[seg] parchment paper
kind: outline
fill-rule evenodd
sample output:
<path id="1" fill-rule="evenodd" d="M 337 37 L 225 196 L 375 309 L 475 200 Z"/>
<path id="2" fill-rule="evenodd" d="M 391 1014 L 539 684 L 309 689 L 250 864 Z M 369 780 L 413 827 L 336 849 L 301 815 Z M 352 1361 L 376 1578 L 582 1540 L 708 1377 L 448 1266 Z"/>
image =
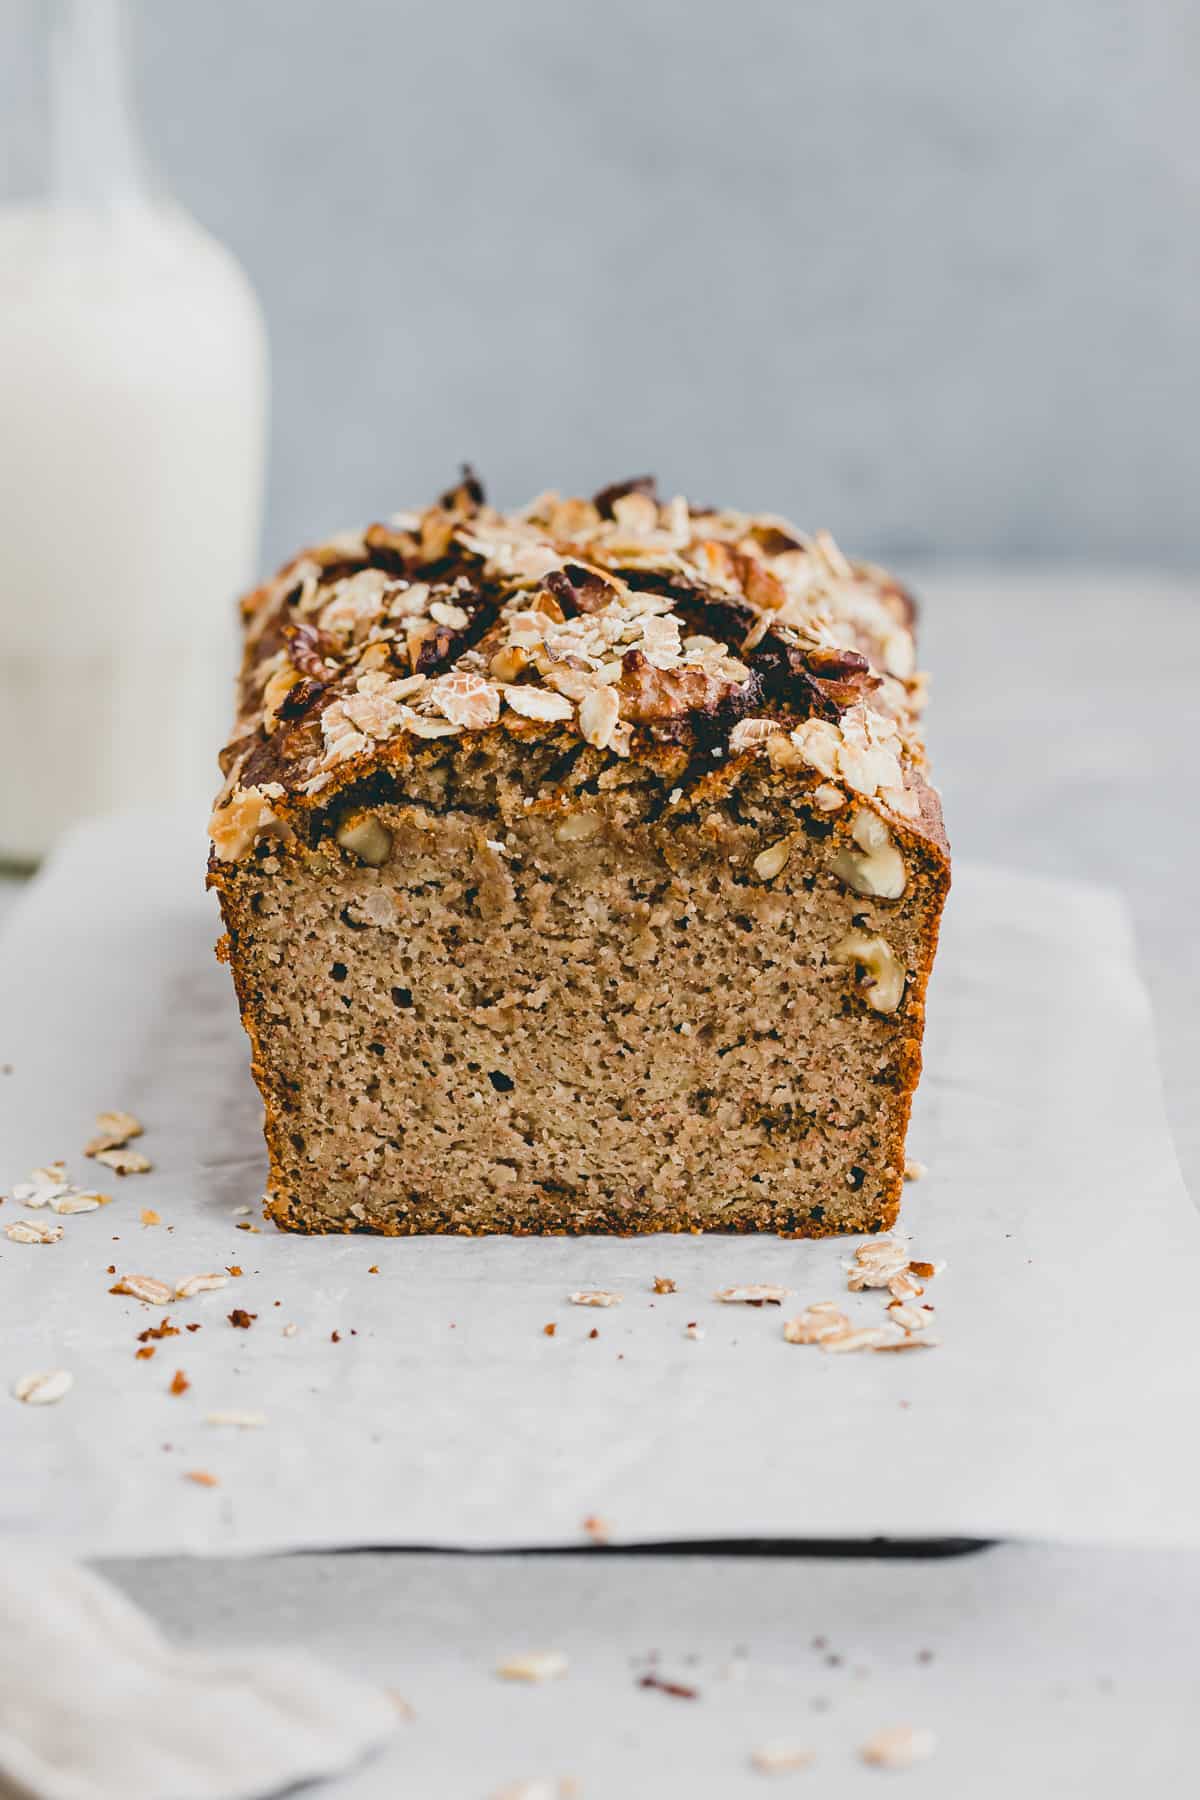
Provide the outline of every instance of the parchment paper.
<path id="1" fill-rule="evenodd" d="M 65 1366 L 76 1380 L 62 1403 L 34 1409 L 0 1393 L 0 1529 L 82 1555 L 397 1544 L 487 1547 L 586 1543 L 585 1518 L 603 1519 L 612 1542 L 761 1538 L 1027 1536 L 1094 1542 L 1200 1544 L 1200 1359 L 1193 1319 L 1200 1287 L 1200 1223 L 1182 1186 L 1161 1105 L 1148 1008 L 1120 904 L 1083 886 L 975 867 L 958 867 L 931 1000 L 927 1066 L 909 1145 L 931 1173 L 908 1190 L 902 1219 L 917 1255 L 949 1264 L 929 1287 L 942 1347 L 922 1352 L 833 1356 L 782 1341 L 782 1320 L 811 1300 L 844 1298 L 857 1321 L 877 1323 L 882 1297 L 845 1294 L 846 1243 L 704 1236 L 606 1240 L 302 1239 L 261 1223 L 259 1109 L 227 973 L 212 958 L 217 921 L 202 888 L 203 846 L 160 819 L 90 828 L 67 844 L 0 940 L 0 1150 L 5 1190 L 33 1165 L 64 1155 L 74 1180 L 114 1192 L 112 1206 L 64 1221 L 63 1241 L 44 1247 L 0 1242 L 0 1379 Z M 228 1288 L 169 1308 L 180 1331 L 139 1362 L 136 1336 L 165 1313 L 110 1294 L 109 1266 L 168 1279 L 240 1265 Z M 99 1108 L 139 1113 L 154 1173 L 118 1179 L 78 1154 Z M 742 1281 L 782 1282 L 796 1291 L 781 1309 L 718 1306 L 713 1290 Z M 625 1296 L 608 1311 L 568 1306 L 567 1292 L 594 1284 Z M 205 1424 L 209 1410 L 262 1411 L 259 1430 Z M 257 1315 L 248 1331 L 226 1323 L 233 1305 Z M 653 1276 L 672 1276 L 679 1292 L 655 1297 Z M 168 1394 L 177 1367 L 191 1386 Z"/>

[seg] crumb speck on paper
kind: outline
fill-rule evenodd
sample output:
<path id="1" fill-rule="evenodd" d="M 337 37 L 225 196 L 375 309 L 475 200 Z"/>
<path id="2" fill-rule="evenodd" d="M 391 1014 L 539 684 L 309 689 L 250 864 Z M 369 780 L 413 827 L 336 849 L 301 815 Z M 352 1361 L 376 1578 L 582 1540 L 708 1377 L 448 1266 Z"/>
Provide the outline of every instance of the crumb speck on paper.
<path id="1" fill-rule="evenodd" d="M 171 1324 L 168 1318 L 164 1317 L 157 1326 L 148 1327 L 138 1334 L 138 1342 L 144 1344 L 152 1340 L 161 1340 L 173 1336 L 180 1335 L 179 1328 Z"/>
<path id="2" fill-rule="evenodd" d="M 609 1307 L 619 1304 L 622 1298 L 620 1294 L 603 1290 L 594 1289 L 574 1291 L 568 1297 L 571 1304 L 578 1306 Z"/>
<path id="3" fill-rule="evenodd" d="M 904 1170 L 904 1179 L 909 1182 L 917 1182 L 926 1176 L 928 1172 L 927 1166 L 919 1160 L 911 1158 L 906 1160 Z"/>
<path id="4" fill-rule="evenodd" d="M 153 1208 L 142 1208 L 140 1214 L 140 1221 L 143 1227 L 151 1227 L 161 1225 L 161 1215 Z"/>
<path id="5" fill-rule="evenodd" d="M 654 1277 L 652 1291 L 657 1295 L 665 1295 L 677 1292 L 677 1284 L 672 1278 L 660 1277 Z"/>
<path id="6" fill-rule="evenodd" d="M 543 1334 L 548 1337 L 555 1337 L 557 1328 L 556 1323 L 549 1322 L 543 1325 L 542 1330 Z"/>
<path id="7" fill-rule="evenodd" d="M 259 1411 L 220 1410 L 207 1412 L 204 1423 L 215 1426 L 228 1426 L 243 1429 L 254 1429 L 263 1427 L 266 1423 L 266 1415 Z"/>
<path id="8" fill-rule="evenodd" d="M 141 1360 L 147 1360 L 153 1358 L 156 1353 L 156 1345 L 152 1344 L 142 1344 L 135 1351 L 135 1358 Z"/>
<path id="9" fill-rule="evenodd" d="M 256 1313 L 251 1313 L 242 1308 L 234 1308 L 227 1317 L 230 1325 L 240 1329 L 249 1329 L 258 1316 Z"/>
<path id="10" fill-rule="evenodd" d="M 174 1374 L 170 1383 L 168 1391 L 171 1395 L 178 1396 L 183 1394 L 190 1388 L 191 1384 L 182 1369 L 177 1369 Z"/>
<path id="11" fill-rule="evenodd" d="M 378 1265 L 370 1265 L 368 1268 L 368 1273 L 378 1275 L 380 1270 Z"/>
<path id="12" fill-rule="evenodd" d="M 670 1696 L 685 1699 L 695 1699 L 699 1697 L 699 1690 L 693 1686 L 665 1678 L 654 1672 L 646 1672 L 638 1678 L 637 1687 L 656 1690 Z"/>
<path id="13" fill-rule="evenodd" d="M 690 1321 L 685 1325 L 684 1335 L 689 1339 L 696 1341 L 703 1339 L 704 1335 L 704 1328 L 696 1321 Z"/>
<path id="14" fill-rule="evenodd" d="M 298 1327 L 293 1323 L 286 1323 L 282 1329 L 282 1335 L 286 1338 L 294 1337 L 297 1333 Z"/>
<path id="15" fill-rule="evenodd" d="M 219 1485 L 219 1477 L 205 1470 L 191 1470 L 184 1473 L 184 1479 L 200 1486 L 211 1488 Z"/>
<path id="16" fill-rule="evenodd" d="M 608 1521 L 598 1515 L 588 1514 L 582 1522 L 582 1528 L 594 1544 L 606 1544 L 610 1541 L 611 1531 Z"/>

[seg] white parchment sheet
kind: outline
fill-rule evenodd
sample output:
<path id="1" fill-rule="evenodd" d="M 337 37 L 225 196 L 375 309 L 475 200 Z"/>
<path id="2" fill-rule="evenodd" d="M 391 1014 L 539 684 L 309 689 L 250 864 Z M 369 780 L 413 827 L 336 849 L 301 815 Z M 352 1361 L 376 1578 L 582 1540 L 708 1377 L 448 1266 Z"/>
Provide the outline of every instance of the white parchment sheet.
<path id="1" fill-rule="evenodd" d="M 1086 887 L 970 866 L 957 869 L 930 1009 L 927 1067 L 909 1145 L 931 1173 L 907 1191 L 903 1219 L 916 1255 L 949 1265 L 929 1287 L 942 1347 L 922 1352 L 833 1356 L 782 1341 L 782 1320 L 811 1300 L 844 1297 L 856 1320 L 879 1322 L 882 1296 L 845 1294 L 846 1243 L 724 1237 L 609 1240 L 310 1239 L 237 1229 L 239 1207 L 257 1206 L 264 1175 L 258 1108 L 228 975 L 214 960 L 215 916 L 202 888 L 203 847 L 163 821 L 141 820 L 77 835 L 27 896 L 0 944 L 0 1168 L 5 1191 L 34 1165 L 64 1155 L 74 1180 L 113 1191 L 112 1206 L 64 1221 L 64 1239 L 46 1247 L 0 1243 L 0 1530 L 80 1554 L 261 1551 L 364 1544 L 487 1547 L 586 1543 L 585 1517 L 603 1518 L 613 1542 L 751 1538 L 1029 1536 L 1093 1542 L 1200 1544 L 1200 1350 L 1193 1321 L 1200 1287 L 1200 1222 L 1181 1183 L 1160 1100 L 1149 1013 L 1119 903 Z M 182 1331 L 136 1361 L 137 1335 L 164 1313 L 110 1293 L 109 1266 L 168 1279 L 240 1264 L 243 1277 L 169 1310 Z M 99 1108 L 140 1114 L 154 1173 L 117 1179 L 78 1154 Z M 7 1391 L 25 1371 L 70 1369 L 74 1388 L 57 1406 L 22 1406 Z M 784 1282 L 796 1295 L 779 1310 L 716 1305 L 713 1290 L 742 1281 Z M 625 1296 L 608 1311 L 568 1306 L 567 1292 L 594 1284 Z M 258 1430 L 205 1423 L 206 1413 L 233 1409 L 266 1415 Z M 258 1315 L 247 1331 L 226 1322 L 233 1305 Z M 673 1277 L 679 1292 L 655 1297 L 654 1276 Z M 167 1391 L 176 1368 L 192 1385 L 178 1397 Z"/>

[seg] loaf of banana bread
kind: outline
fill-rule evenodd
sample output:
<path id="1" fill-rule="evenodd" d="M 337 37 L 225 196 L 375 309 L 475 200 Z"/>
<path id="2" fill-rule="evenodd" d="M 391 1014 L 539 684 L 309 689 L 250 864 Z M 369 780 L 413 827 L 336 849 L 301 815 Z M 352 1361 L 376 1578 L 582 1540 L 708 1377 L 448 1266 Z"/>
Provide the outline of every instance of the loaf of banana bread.
<path id="1" fill-rule="evenodd" d="M 806 536 L 781 519 L 660 499 L 648 478 L 621 483 L 582 501 L 547 493 L 513 514 L 492 509 L 470 470 L 437 504 L 309 548 L 243 602 L 245 645 L 238 715 L 212 820 L 211 874 L 267 1124 L 270 1212 L 281 1226 L 310 1232 L 875 1231 L 893 1222 L 903 1181 L 905 1128 L 920 1068 L 925 996 L 950 869 L 938 798 L 926 779 L 910 596 L 878 567 L 849 561 L 826 533 Z"/>

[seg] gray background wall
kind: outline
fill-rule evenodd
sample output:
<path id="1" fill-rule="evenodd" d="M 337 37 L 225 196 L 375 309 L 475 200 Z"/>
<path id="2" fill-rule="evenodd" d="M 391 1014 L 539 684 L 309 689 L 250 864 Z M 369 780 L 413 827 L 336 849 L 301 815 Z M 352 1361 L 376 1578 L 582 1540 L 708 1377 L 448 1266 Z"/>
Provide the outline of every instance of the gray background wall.
<path id="1" fill-rule="evenodd" d="M 1200 557 L 1196 447 L 1200 416 L 1200 9 L 1181 0 L 581 0 L 137 0 L 139 79 L 147 133 L 176 194 L 242 257 L 266 305 L 274 353 L 273 461 L 266 549 L 271 559 L 316 530 L 427 497 L 469 456 L 505 501 L 654 468 L 672 490 L 788 511 L 807 524 L 828 523 L 854 547 L 900 555 L 1055 555 L 1189 563 Z"/>

